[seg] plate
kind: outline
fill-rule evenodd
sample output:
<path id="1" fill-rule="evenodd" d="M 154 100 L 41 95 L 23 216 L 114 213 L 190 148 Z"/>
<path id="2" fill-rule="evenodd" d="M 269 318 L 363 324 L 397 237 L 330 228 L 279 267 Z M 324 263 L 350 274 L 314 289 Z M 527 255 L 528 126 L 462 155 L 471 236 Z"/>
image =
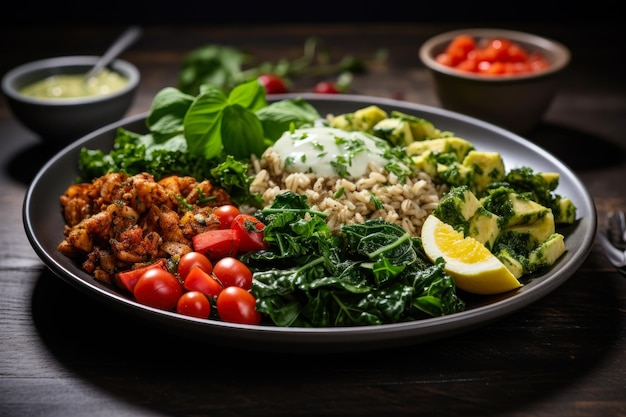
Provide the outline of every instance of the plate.
<path id="1" fill-rule="evenodd" d="M 441 109 L 397 100 L 355 95 L 320 95 L 308 94 L 272 95 L 272 100 L 301 97 L 317 108 L 321 115 L 347 113 L 371 105 L 376 105 L 387 111 L 397 110 L 427 119 L 439 129 L 449 131 L 473 143 L 478 150 L 499 152 L 503 157 L 507 171 L 516 167 L 529 166 L 538 172 L 557 172 L 561 175 L 557 193 L 571 198 L 577 208 L 577 220 L 575 224 L 558 230 L 565 235 L 566 252 L 549 271 L 536 277 L 519 290 L 504 295 L 466 299 L 467 309 L 460 313 L 410 322 L 372 326 L 332 328 L 286 328 L 232 324 L 218 321 L 196 319 L 142 305 L 114 288 L 98 281 L 80 269 L 79 265 L 57 251 L 56 247 L 64 238 L 63 231 L 64 221 L 59 210 L 51 216 L 51 208 L 60 207 L 59 198 L 78 175 L 77 164 L 80 148 L 85 147 L 107 151 L 111 149 L 117 128 L 121 127 L 138 132 L 146 131 L 145 122 L 146 114 L 137 115 L 106 126 L 80 139 L 63 149 L 44 165 L 30 185 L 23 204 L 23 219 L 26 234 L 33 248 L 48 268 L 57 276 L 113 308 L 161 329 L 213 343 L 247 349 L 302 352 L 328 352 L 370 350 L 422 343 L 468 331 L 502 318 L 525 307 L 553 291 L 571 277 L 584 261 L 592 248 L 596 229 L 596 210 L 589 192 L 573 172 L 557 158 L 533 143 L 508 131 L 471 117 Z"/>

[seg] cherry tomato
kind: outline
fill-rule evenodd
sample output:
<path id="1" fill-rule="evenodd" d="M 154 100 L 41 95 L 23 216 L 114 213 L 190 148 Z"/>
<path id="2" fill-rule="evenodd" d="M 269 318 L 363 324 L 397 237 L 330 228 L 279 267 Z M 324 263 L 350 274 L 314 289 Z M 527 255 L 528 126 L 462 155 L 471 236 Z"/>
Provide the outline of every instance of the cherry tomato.
<path id="1" fill-rule="evenodd" d="M 288 91 L 284 80 L 280 76 L 273 74 L 263 74 L 258 77 L 259 82 L 263 85 L 265 89 L 267 94 L 274 94 L 287 93 Z"/>
<path id="2" fill-rule="evenodd" d="M 191 270 L 194 266 L 198 266 L 205 272 L 211 274 L 213 266 L 211 261 L 203 254 L 198 252 L 193 251 L 187 253 L 181 257 L 178 264 L 177 271 L 182 280 L 184 281 Z"/>
<path id="3" fill-rule="evenodd" d="M 196 266 L 191 269 L 184 282 L 184 288 L 189 291 L 198 291 L 209 297 L 215 297 L 222 291 L 223 287 L 221 283 L 214 278 L 211 274 L 207 273 L 198 267 Z"/>
<path id="4" fill-rule="evenodd" d="M 234 323 L 255 325 L 260 323 L 261 318 L 261 314 L 255 309 L 256 305 L 256 300 L 254 296 L 246 290 L 240 287 L 232 286 L 224 289 L 218 297 L 216 302 L 218 314 L 223 321 Z"/>
<path id="5" fill-rule="evenodd" d="M 326 94 L 336 94 L 340 93 L 340 91 L 338 87 L 334 83 L 327 81 L 321 81 L 315 85 L 314 90 L 315 93 Z"/>
<path id="6" fill-rule="evenodd" d="M 247 290 L 251 289 L 253 275 L 250 269 L 241 261 L 233 257 L 226 257 L 217 261 L 214 266 L 213 273 L 223 285 L 224 287 L 237 286 Z"/>
<path id="7" fill-rule="evenodd" d="M 230 229 L 232 222 L 237 215 L 240 214 L 240 210 L 236 206 L 230 205 L 221 205 L 223 206 L 216 207 L 213 212 L 219 219 L 220 223 L 220 229 Z"/>
<path id="8" fill-rule="evenodd" d="M 237 230 L 239 233 L 239 241 L 238 250 L 242 252 L 258 251 L 260 250 L 267 249 L 268 245 L 264 238 L 264 231 L 265 225 L 258 219 L 252 215 L 241 213 L 235 217 L 231 225 L 231 229 Z"/>
<path id="9" fill-rule="evenodd" d="M 152 268 L 141 275 L 134 288 L 134 295 L 138 302 L 153 307 L 165 310 L 172 310 L 176 307 L 178 300 L 183 293 L 183 288 L 175 275 L 164 269 L 160 268 Z"/>
<path id="10" fill-rule="evenodd" d="M 114 275 L 114 279 L 117 285 L 127 290 L 131 293 L 134 293 L 134 288 L 137 282 L 143 273 L 150 269 L 154 268 L 158 268 L 165 269 L 165 260 L 162 258 L 153 263 L 148 265 L 120 272 Z"/>
<path id="11" fill-rule="evenodd" d="M 199 291 L 190 291 L 183 294 L 178 300 L 176 309 L 177 313 L 188 316 L 206 319 L 209 317 L 211 309 L 211 305 L 207 297 Z"/>

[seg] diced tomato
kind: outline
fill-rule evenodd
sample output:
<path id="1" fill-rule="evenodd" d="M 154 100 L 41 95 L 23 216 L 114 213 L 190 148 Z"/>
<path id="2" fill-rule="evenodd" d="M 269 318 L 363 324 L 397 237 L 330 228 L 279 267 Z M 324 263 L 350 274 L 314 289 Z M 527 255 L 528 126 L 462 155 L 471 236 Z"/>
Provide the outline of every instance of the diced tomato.
<path id="1" fill-rule="evenodd" d="M 467 58 L 459 63 L 456 67 L 458 69 L 462 71 L 472 72 L 476 72 L 477 70 L 477 63 L 474 59 Z"/>
<path id="2" fill-rule="evenodd" d="M 188 291 L 198 291 L 209 297 L 215 297 L 222 291 L 223 287 L 221 283 L 214 278 L 211 274 L 207 273 L 197 266 L 194 266 L 187 276 L 183 284 L 184 288 Z"/>
<path id="3" fill-rule="evenodd" d="M 450 67 L 455 66 L 452 64 L 452 60 L 450 55 L 446 53 L 441 53 L 435 57 L 435 60 L 439 63 L 443 65 L 450 66 Z"/>
<path id="4" fill-rule="evenodd" d="M 238 250 L 244 252 L 257 251 L 267 249 L 268 245 L 264 238 L 264 233 L 265 225 L 258 219 L 252 215 L 242 213 L 236 216 L 232 223 L 231 228 L 239 233 L 240 239 Z"/>
<path id="5" fill-rule="evenodd" d="M 468 35 L 459 35 L 450 42 L 444 52 L 435 57 L 435 60 L 441 64 L 455 68 L 461 71 L 467 71 L 486 75 L 513 74 L 520 74 L 545 70 L 549 65 L 548 61 L 539 53 L 530 53 L 520 45 L 506 38 L 491 38 L 478 42 Z M 517 65 L 508 65 L 513 63 Z"/>
<path id="6" fill-rule="evenodd" d="M 123 288 L 127 290 L 131 293 L 133 293 L 137 282 L 141 276 L 148 270 L 153 268 L 157 268 L 166 269 L 165 263 L 165 259 L 160 259 L 151 264 L 147 265 L 141 267 L 120 272 L 114 275 L 114 281 L 118 287 Z"/>
<path id="7" fill-rule="evenodd" d="M 234 229 L 221 229 L 211 230 L 195 235 L 192 239 L 192 243 L 195 251 L 203 254 L 210 259 L 218 259 L 227 256 L 236 256 L 238 252 L 240 244 L 240 237 L 239 230 Z"/>
<path id="8" fill-rule="evenodd" d="M 475 43 L 474 38 L 468 35 L 459 35 L 453 39 L 446 49 L 446 53 L 451 65 L 454 66 L 458 65 L 461 62 L 466 59 L 468 52 L 475 49 Z"/>

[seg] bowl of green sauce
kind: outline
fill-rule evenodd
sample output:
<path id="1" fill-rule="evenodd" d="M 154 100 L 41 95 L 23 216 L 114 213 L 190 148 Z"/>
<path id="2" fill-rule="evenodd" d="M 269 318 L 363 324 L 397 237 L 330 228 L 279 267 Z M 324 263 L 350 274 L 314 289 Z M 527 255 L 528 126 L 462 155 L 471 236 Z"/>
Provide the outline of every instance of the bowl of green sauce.
<path id="1" fill-rule="evenodd" d="M 39 60 L 21 65 L 7 72 L 2 79 L 2 90 L 13 114 L 23 125 L 40 137 L 43 142 L 55 147 L 61 147 L 101 127 L 121 119 L 125 116 L 132 104 L 140 81 L 140 74 L 137 68 L 128 61 L 117 59 L 93 77 L 87 78 L 86 73 L 98 62 L 99 56 L 67 56 Z"/>

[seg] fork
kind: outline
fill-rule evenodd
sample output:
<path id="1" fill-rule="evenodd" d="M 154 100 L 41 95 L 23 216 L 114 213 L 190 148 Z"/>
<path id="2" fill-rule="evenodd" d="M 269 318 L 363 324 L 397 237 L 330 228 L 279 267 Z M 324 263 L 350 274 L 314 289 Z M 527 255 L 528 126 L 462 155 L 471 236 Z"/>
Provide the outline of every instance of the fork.
<path id="1" fill-rule="evenodd" d="M 605 254 L 609 260 L 617 269 L 621 273 L 626 276 L 626 219 L 623 211 L 609 212 L 607 220 L 608 227 L 605 233 L 601 231 L 597 232 L 596 237 L 603 249 Z"/>
<path id="2" fill-rule="evenodd" d="M 607 235 L 612 244 L 618 248 L 626 251 L 626 217 L 624 212 L 620 210 L 621 211 L 611 212 L 609 213 L 607 219 L 608 226 L 607 231 Z"/>

